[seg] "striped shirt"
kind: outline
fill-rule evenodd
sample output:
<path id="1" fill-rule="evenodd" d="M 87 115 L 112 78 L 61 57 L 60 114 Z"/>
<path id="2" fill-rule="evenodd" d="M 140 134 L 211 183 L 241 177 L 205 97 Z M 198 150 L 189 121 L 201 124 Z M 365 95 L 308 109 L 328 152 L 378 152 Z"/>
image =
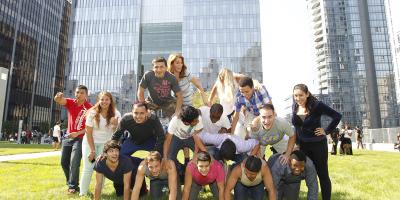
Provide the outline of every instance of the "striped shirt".
<path id="1" fill-rule="evenodd" d="M 259 114 L 259 109 L 264 105 L 271 101 L 271 97 L 268 92 L 265 86 L 263 84 L 262 86 L 259 90 L 254 89 L 254 91 L 249 101 L 241 94 L 239 90 L 238 90 L 236 95 L 235 110 L 236 112 L 240 112 L 240 110 L 243 105 L 245 106 L 247 111 L 251 112 L 253 115 L 258 116 Z"/>
<path id="2" fill-rule="evenodd" d="M 191 86 L 191 81 L 193 77 L 190 72 L 186 71 L 185 74 L 185 76 L 179 80 L 179 83 L 178 83 L 182 93 L 183 99 L 183 105 L 186 106 L 192 106 L 192 100 L 193 90 Z"/>

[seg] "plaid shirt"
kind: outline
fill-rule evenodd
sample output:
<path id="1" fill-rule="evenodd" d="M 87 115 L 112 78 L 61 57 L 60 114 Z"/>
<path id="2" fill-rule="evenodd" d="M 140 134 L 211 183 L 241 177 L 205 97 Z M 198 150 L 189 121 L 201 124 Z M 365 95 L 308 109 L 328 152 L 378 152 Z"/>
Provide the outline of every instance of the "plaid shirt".
<path id="1" fill-rule="evenodd" d="M 259 114 L 259 109 L 264 105 L 270 102 L 271 101 L 271 97 L 268 92 L 264 85 L 262 85 L 262 87 L 258 90 L 255 89 L 250 99 L 251 100 L 248 100 L 241 94 L 239 90 L 238 90 L 236 94 L 235 111 L 239 112 L 242 106 L 245 106 L 247 111 L 251 112 L 253 115 L 258 116 Z"/>

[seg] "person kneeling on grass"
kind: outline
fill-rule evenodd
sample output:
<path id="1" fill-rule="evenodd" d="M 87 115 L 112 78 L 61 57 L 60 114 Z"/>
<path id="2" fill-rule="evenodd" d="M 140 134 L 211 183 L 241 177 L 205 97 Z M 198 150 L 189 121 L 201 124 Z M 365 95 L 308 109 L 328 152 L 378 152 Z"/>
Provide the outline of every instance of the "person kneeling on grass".
<path id="1" fill-rule="evenodd" d="M 214 153 L 214 158 L 223 162 L 230 160 L 236 162 L 231 166 L 236 166 L 236 164 L 240 163 L 246 158 L 248 154 L 251 155 L 255 155 L 259 152 L 260 146 L 258 140 L 254 139 L 250 139 L 246 140 L 242 139 L 240 136 L 228 134 L 215 134 L 202 132 L 197 136 L 200 138 L 201 142 L 210 145 L 210 144 L 215 146 Z"/>
<path id="2" fill-rule="evenodd" d="M 301 181 L 305 179 L 306 184 L 308 188 L 307 199 L 310 200 L 318 200 L 318 188 L 317 173 L 314 165 L 311 159 L 308 158 L 301 150 L 296 150 L 291 153 L 290 158 L 288 164 L 283 164 L 277 160 L 279 160 L 280 154 L 276 154 L 271 156 L 268 161 L 268 164 L 270 168 L 273 179 L 274 184 L 277 189 L 278 193 L 278 200 L 284 199 L 291 200 L 295 200 L 299 198 L 300 187 Z"/>
<path id="3" fill-rule="evenodd" d="M 254 200 L 260 200 L 265 199 L 265 193 L 264 186 L 268 192 L 268 200 L 276 200 L 276 190 L 273 184 L 272 177 L 271 173 L 265 161 L 257 157 L 253 156 L 249 156 L 246 160 L 244 160 L 241 164 L 236 166 L 232 171 L 228 179 L 224 194 L 226 200 L 231 199 L 231 190 L 234 189 L 234 200 L 244 200 L 250 198 Z"/>
<path id="4" fill-rule="evenodd" d="M 136 178 L 136 183 L 133 189 L 131 199 L 134 200 L 138 200 L 139 196 L 140 188 L 142 187 L 142 183 L 145 177 L 150 178 L 150 189 L 151 199 L 161 199 L 163 196 L 163 188 L 168 186 L 169 190 L 169 200 L 173 200 L 177 199 L 177 173 L 175 165 L 172 160 L 165 159 L 161 160 L 161 154 L 156 151 L 151 151 L 148 155 L 140 164 L 137 171 Z"/>
<path id="5" fill-rule="evenodd" d="M 129 157 L 120 154 L 120 148 L 121 148 L 117 142 L 113 140 L 111 140 L 105 143 L 103 151 L 104 155 L 104 159 L 98 159 L 94 165 L 94 169 L 96 172 L 96 179 L 94 199 L 96 200 L 100 199 L 103 184 L 104 176 L 112 181 L 116 192 L 116 196 L 123 196 L 123 200 L 129 200 L 130 196 L 130 191 L 134 184 L 135 177 L 131 178 L 132 171 L 137 169 L 135 168 L 132 161 Z"/>
<path id="6" fill-rule="evenodd" d="M 186 169 L 185 175 L 185 179 L 183 196 L 182 200 L 193 200 L 198 199 L 198 194 L 201 188 L 206 185 L 209 185 L 214 197 L 220 200 L 224 200 L 224 171 L 222 165 L 216 160 L 211 160 L 211 157 L 209 153 L 201 151 L 197 155 L 197 157 L 190 161 Z"/>

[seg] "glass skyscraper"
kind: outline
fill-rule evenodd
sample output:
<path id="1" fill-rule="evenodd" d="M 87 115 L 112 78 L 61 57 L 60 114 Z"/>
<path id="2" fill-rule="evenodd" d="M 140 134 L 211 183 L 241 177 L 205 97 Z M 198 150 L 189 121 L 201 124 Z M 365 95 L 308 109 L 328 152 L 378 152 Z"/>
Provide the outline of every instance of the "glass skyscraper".
<path id="1" fill-rule="evenodd" d="M 348 122 L 353 126 L 361 126 L 372 128 L 389 127 L 398 126 L 399 122 L 396 101 L 396 96 L 393 65 L 385 9 L 385 0 L 308 0 L 308 6 L 311 16 L 317 60 L 319 95 L 327 103 L 336 110 L 343 114 L 342 122 Z"/>
<path id="2" fill-rule="evenodd" d="M 9 72 L 5 105 L 4 120 L 10 121 L 16 124 L 18 120 L 24 120 L 24 128 L 32 129 L 36 129 L 43 123 L 48 123 L 60 119 L 60 111 L 61 107 L 53 104 L 53 97 L 55 92 L 64 90 L 64 70 L 66 62 L 66 57 L 68 33 L 69 21 L 71 6 L 70 1 L 64 0 L 44 1 L 46 0 L 16 0 L 12 1 L 6 0 L 0 0 L 0 67 L 7 68 Z"/>
<path id="3" fill-rule="evenodd" d="M 261 48 L 259 10 L 259 0 L 225 0 L 221 1 L 163 0 L 123 0 L 113 1 L 91 0 L 78 0 L 73 2 L 74 13 L 70 62 L 70 67 L 67 73 L 69 82 L 66 89 L 68 94 L 72 95 L 73 89 L 77 84 L 87 85 L 92 96 L 103 90 L 110 91 L 116 96 L 119 108 L 122 113 L 129 112 L 132 104 L 136 97 L 137 82 L 143 72 L 152 68 L 151 62 L 154 57 L 161 56 L 168 58 L 170 53 L 182 53 L 189 70 L 194 74 L 201 77 L 209 77 L 209 79 L 201 79 L 202 83 L 206 88 L 215 81 L 216 76 L 210 75 L 212 71 L 218 72 L 219 67 L 227 67 L 236 72 L 242 72 L 260 80 L 262 76 L 261 61 Z M 209 70 L 210 63 L 216 68 Z"/>
<path id="4" fill-rule="evenodd" d="M 182 45 L 186 63 L 194 74 L 202 73 L 211 74 L 212 80 L 202 79 L 202 83 L 206 86 L 211 83 L 215 82 L 216 76 L 213 76 L 218 69 L 224 67 L 232 69 L 235 72 L 242 72 L 258 80 L 262 80 L 261 55 L 260 11 L 259 0 L 222 0 L 218 1 L 212 0 L 204 0 L 200 1 L 194 0 L 185 0 L 183 10 L 184 14 L 183 21 L 183 41 Z M 209 66 L 215 66 L 212 70 Z"/>

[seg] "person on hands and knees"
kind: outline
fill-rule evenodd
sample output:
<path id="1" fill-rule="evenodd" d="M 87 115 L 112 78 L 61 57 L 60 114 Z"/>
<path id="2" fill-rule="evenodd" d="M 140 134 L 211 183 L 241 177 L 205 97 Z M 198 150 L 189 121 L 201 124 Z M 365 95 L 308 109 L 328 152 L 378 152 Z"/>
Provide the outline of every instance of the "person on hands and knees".
<path id="1" fill-rule="evenodd" d="M 177 167 L 179 175 L 183 176 L 184 167 L 178 162 L 177 157 L 178 151 L 186 146 L 194 152 L 196 145 L 201 151 L 206 151 L 206 149 L 203 144 L 202 144 L 198 135 L 203 129 L 202 119 L 201 118 L 198 110 L 192 106 L 188 106 L 183 109 L 182 113 L 178 116 L 174 116 L 170 122 L 167 133 L 165 139 L 163 151 L 163 158 L 168 158 L 174 161 Z"/>
<path id="2" fill-rule="evenodd" d="M 287 164 L 283 164 L 278 161 L 280 156 L 279 154 L 275 154 L 269 158 L 268 163 L 271 171 L 274 184 L 277 189 L 278 193 L 278 200 L 286 199 L 289 200 L 297 200 L 299 197 L 299 195 L 301 180 L 305 180 L 308 189 L 307 200 L 318 200 L 318 189 L 317 174 L 314 166 L 312 162 L 304 153 L 299 150 L 296 150 L 291 153 L 289 163 Z"/>
<path id="3" fill-rule="evenodd" d="M 112 139 L 121 142 L 121 154 L 128 156 L 132 156 L 133 161 L 136 166 L 138 166 L 142 160 L 142 159 L 133 156 L 135 152 L 140 150 L 149 151 L 155 151 L 162 152 L 165 137 L 163 128 L 158 117 L 154 113 L 150 114 L 146 103 L 138 102 L 133 105 L 132 112 L 125 114 L 122 118 L 116 130 L 112 136 Z"/>
<path id="4" fill-rule="evenodd" d="M 237 164 L 242 162 L 248 155 L 257 155 L 260 148 L 259 142 L 255 139 L 251 139 L 245 140 L 238 136 L 229 134 L 214 134 L 203 132 L 199 133 L 199 137 L 202 143 L 215 146 L 215 150 L 213 151 L 214 155 L 213 155 L 216 160 L 220 160 L 225 164 L 227 164 L 226 161 L 234 161 L 233 166 Z"/>
<path id="5" fill-rule="evenodd" d="M 296 141 L 296 137 L 294 133 L 293 129 L 289 123 L 284 119 L 276 117 L 276 113 L 272 104 L 265 104 L 260 110 L 260 115 L 253 120 L 250 131 L 251 133 L 250 137 L 254 139 L 258 140 L 261 146 L 260 155 L 261 158 L 264 157 L 265 149 L 267 145 L 271 145 L 276 152 L 281 154 L 280 160 L 284 165 L 288 162 L 290 155 L 294 147 Z"/>
<path id="6" fill-rule="evenodd" d="M 111 140 L 106 142 L 104 146 L 103 151 L 105 159 L 98 159 L 94 165 L 94 169 L 96 172 L 96 180 L 94 198 L 95 200 L 99 200 L 101 196 L 101 192 L 104 184 L 103 183 L 105 177 L 112 181 L 117 196 L 123 196 L 124 200 L 130 200 L 130 192 L 134 185 L 134 181 L 135 177 L 131 176 L 132 174 L 132 170 L 136 170 L 130 158 L 126 156 L 120 154 L 120 146 L 115 140 Z"/>
<path id="7" fill-rule="evenodd" d="M 250 156 L 245 160 L 241 164 L 236 166 L 232 171 L 229 176 L 226 187 L 224 192 L 225 200 L 231 200 L 231 192 L 234 188 L 234 200 L 245 200 L 250 198 L 254 200 L 261 200 L 265 199 L 266 193 L 265 188 L 267 191 L 269 200 L 276 200 L 276 190 L 274 186 L 271 174 L 267 164 L 264 160 L 254 156 Z"/>
<path id="8" fill-rule="evenodd" d="M 215 134 L 220 133 L 230 133 L 231 129 L 231 125 L 229 120 L 227 116 L 223 114 L 224 110 L 222 105 L 218 103 L 214 103 L 211 107 L 205 106 L 201 106 L 199 109 L 201 113 L 201 116 L 204 128 L 203 131 L 204 132 Z"/>
<path id="9" fill-rule="evenodd" d="M 182 200 L 193 200 L 198 199 L 199 192 L 204 185 L 209 185 L 214 197 L 220 200 L 224 200 L 224 172 L 223 167 L 218 161 L 211 159 L 211 157 L 208 153 L 204 151 L 197 152 L 197 157 L 190 161 L 186 169 L 185 175 L 185 179 L 183 196 Z"/>
<path id="10" fill-rule="evenodd" d="M 150 189 L 151 199 L 159 199 L 163 198 L 163 189 L 167 187 L 169 188 L 169 195 L 168 199 L 173 200 L 178 199 L 177 196 L 178 192 L 180 192 L 180 184 L 178 184 L 177 176 L 177 172 L 175 167 L 175 163 L 171 160 L 167 159 L 161 159 L 161 154 L 156 151 L 151 151 L 147 156 L 140 164 L 137 171 L 135 185 L 132 192 L 131 200 L 138 200 L 140 191 L 144 178 L 146 177 L 150 179 Z"/>

